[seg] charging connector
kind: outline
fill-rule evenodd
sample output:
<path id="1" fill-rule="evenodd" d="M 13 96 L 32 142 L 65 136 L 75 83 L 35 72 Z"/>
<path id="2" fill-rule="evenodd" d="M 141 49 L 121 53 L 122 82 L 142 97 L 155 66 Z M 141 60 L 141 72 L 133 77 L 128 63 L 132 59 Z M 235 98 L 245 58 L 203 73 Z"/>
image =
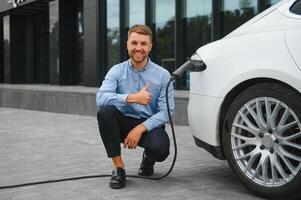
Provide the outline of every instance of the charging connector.
<path id="1" fill-rule="evenodd" d="M 177 78 L 181 78 L 183 75 L 185 71 L 189 70 L 193 72 L 198 72 L 202 71 L 206 69 L 206 65 L 199 56 L 195 53 L 193 56 L 180 67 L 174 72 L 173 71 L 171 79 L 174 80 Z"/>

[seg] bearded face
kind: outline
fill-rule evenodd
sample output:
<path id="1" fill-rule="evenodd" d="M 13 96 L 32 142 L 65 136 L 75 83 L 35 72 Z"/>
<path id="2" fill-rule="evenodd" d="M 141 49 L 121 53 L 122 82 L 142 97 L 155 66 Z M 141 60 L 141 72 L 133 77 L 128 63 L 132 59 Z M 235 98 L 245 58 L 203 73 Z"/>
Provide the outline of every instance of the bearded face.
<path id="1" fill-rule="evenodd" d="M 130 35 L 127 42 L 127 47 L 128 53 L 134 65 L 143 66 L 147 63 L 147 58 L 152 47 L 152 43 L 150 37 L 150 36 L 137 33 L 134 32 L 130 34 Z"/>

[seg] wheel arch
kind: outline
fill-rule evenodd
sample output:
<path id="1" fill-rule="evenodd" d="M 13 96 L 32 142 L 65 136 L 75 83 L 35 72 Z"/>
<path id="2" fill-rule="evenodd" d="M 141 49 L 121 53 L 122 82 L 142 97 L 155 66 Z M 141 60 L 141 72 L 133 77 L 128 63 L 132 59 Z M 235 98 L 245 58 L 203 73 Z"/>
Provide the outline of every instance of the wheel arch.
<path id="1" fill-rule="evenodd" d="M 221 106 L 219 118 L 218 123 L 218 138 L 220 142 L 221 151 L 224 156 L 223 141 L 223 127 L 225 118 L 229 107 L 238 94 L 244 90 L 256 84 L 261 83 L 278 83 L 285 86 L 290 88 L 297 92 L 296 93 L 300 94 L 300 92 L 293 87 L 279 80 L 270 78 L 253 78 L 255 79 L 250 79 L 240 83 L 230 90 L 225 97 L 223 102 Z"/>

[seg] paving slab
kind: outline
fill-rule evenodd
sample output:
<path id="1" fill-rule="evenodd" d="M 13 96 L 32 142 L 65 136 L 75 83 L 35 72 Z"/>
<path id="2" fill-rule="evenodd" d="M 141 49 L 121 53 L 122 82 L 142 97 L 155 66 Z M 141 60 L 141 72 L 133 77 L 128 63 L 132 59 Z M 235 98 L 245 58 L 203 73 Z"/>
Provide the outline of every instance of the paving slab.
<path id="1" fill-rule="evenodd" d="M 112 169 L 111 161 L 107 157 L 98 132 L 96 117 L 35 111 L 7 108 L 0 108 L 0 186 L 73 177 L 77 176 L 101 174 L 110 174 Z M 259 199 L 248 191 L 233 174 L 225 161 L 217 160 L 208 153 L 195 145 L 191 135 L 191 129 L 187 126 L 175 126 L 178 145 L 178 158 L 173 172 L 167 177 L 159 181 L 128 178 L 126 188 L 119 190 L 110 189 L 108 185 L 109 177 L 62 182 L 0 190 L 0 200 L 85 200 L 140 199 L 147 200 L 156 199 L 177 200 L 181 199 L 222 200 L 226 199 L 253 200 Z M 135 150 L 122 149 L 127 173 L 136 175 L 143 149 L 139 148 Z M 171 154 L 167 160 L 161 163 L 155 163 L 155 175 L 162 175 L 169 169 L 173 155 L 173 148 L 171 148 Z M 167 132 L 171 133 L 170 126 L 167 126 Z"/>

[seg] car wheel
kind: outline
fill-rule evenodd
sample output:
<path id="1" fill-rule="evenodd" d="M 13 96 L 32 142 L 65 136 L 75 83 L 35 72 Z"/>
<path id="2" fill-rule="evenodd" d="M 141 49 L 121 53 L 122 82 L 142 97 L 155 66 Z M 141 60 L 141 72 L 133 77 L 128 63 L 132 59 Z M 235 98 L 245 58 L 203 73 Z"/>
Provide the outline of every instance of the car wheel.
<path id="1" fill-rule="evenodd" d="M 243 183 L 252 191 L 263 197 L 280 199 L 283 198 L 288 199 L 288 197 L 300 199 L 301 195 L 301 169 L 301 98 L 299 93 L 287 87 L 277 83 L 260 83 L 246 89 L 238 95 L 229 107 L 224 123 L 223 136 L 223 144 L 225 155 L 231 168 Z"/>

